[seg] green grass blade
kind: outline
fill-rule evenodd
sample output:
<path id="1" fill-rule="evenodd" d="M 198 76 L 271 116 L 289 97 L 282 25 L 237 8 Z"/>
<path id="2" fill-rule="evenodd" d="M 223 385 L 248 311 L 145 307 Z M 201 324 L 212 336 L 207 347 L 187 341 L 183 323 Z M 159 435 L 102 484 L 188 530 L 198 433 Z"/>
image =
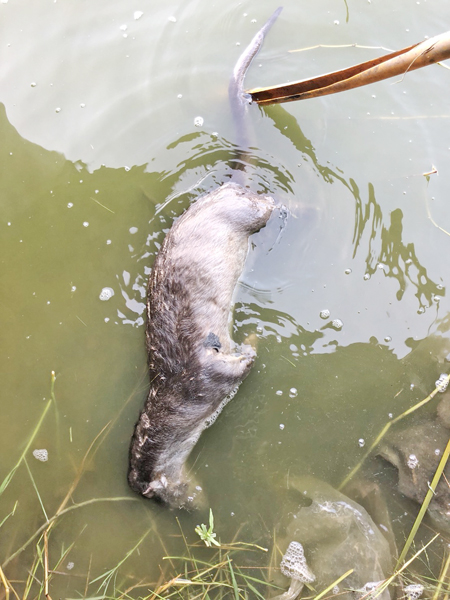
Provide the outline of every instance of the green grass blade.
<path id="1" fill-rule="evenodd" d="M 110 570 L 104 573 L 91 581 L 90 584 L 94 583 L 102 579 L 104 581 L 99 585 L 98 591 L 103 587 L 105 587 L 105 593 L 106 595 L 106 590 L 112 578 L 116 576 L 119 569 L 125 562 L 139 547 L 148 535 L 152 530 L 153 528 L 151 527 L 143 534 L 134 547 L 129 550 L 121 561 L 114 567 Z"/>
<path id="2" fill-rule="evenodd" d="M 24 459 L 24 463 L 26 467 L 31 480 L 32 484 L 37 496 L 42 510 L 45 517 L 46 521 L 48 521 L 48 516 L 45 510 L 45 508 L 41 497 L 36 484 L 33 476 L 28 464 L 28 462 L 25 457 Z"/>
<path id="3" fill-rule="evenodd" d="M 14 516 L 16 509 L 18 505 L 18 503 L 17 499 L 12 510 L 9 514 L 4 517 L 0 524 L 0 528 L 2 527 L 9 517 Z"/>
<path id="4" fill-rule="evenodd" d="M 232 581 L 235 599 L 235 600 L 239 600 L 239 591 L 236 580 L 233 568 L 229 557 L 227 557 L 228 561 L 229 568 Z"/>
<path id="5" fill-rule="evenodd" d="M 20 466 L 24 460 L 37 434 L 48 411 L 52 403 L 51 398 L 47 403 L 42 414 L 27 443 L 25 448 L 20 457 L 18 461 L 11 471 L 7 474 L 0 486 L 0 496 L 2 495 L 8 486 L 14 476 L 15 473 Z"/>
<path id="6" fill-rule="evenodd" d="M 353 573 L 354 569 L 350 569 L 345 573 L 337 579 L 324 590 L 316 596 L 315 595 L 314 600 L 319 600 L 323 597 L 337 585 L 352 573 Z"/>
<path id="7" fill-rule="evenodd" d="M 65 514 L 73 511 L 88 505 L 104 502 L 131 501 L 133 502 L 140 501 L 136 498 L 128 497 L 114 497 L 110 498 L 95 498 L 72 505 L 53 516 L 45 523 L 38 528 L 23 545 L 5 560 L 2 565 L 3 570 L 7 565 L 30 545 L 47 527 Z"/>

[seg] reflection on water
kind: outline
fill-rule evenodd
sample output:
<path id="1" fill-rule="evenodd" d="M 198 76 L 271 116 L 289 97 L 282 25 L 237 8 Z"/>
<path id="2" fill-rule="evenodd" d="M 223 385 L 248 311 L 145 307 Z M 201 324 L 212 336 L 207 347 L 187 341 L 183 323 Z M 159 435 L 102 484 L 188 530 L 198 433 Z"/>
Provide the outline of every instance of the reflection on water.
<path id="1" fill-rule="evenodd" d="M 391 212 L 389 225 L 385 226 L 382 210 L 375 197 L 375 190 L 371 183 L 368 187 L 368 200 L 364 206 L 359 190 L 355 182 L 351 180 L 356 202 L 354 244 L 354 255 L 355 257 L 367 227 L 370 232 L 366 257 L 367 275 L 372 276 L 377 269 L 381 268 L 387 277 L 395 278 L 398 282 L 399 288 L 396 294 L 397 299 L 401 300 L 406 289 L 406 284 L 408 280 L 416 290 L 415 295 L 418 300 L 421 312 L 440 297 L 445 295 L 445 288 L 430 279 L 426 268 L 422 266 L 416 254 L 414 243 L 404 243 L 403 238 L 403 213 L 401 209 L 396 209 Z"/>

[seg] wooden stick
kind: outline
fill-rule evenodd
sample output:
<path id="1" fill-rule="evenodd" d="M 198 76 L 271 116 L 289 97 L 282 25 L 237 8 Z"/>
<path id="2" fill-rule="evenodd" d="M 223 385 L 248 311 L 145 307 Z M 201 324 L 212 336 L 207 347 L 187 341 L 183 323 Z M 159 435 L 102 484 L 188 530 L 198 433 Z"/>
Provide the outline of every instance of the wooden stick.
<path id="1" fill-rule="evenodd" d="M 409 47 L 351 67 L 313 78 L 271 87 L 256 88 L 249 91 L 252 102 L 264 105 L 287 102 L 327 95 L 363 86 L 395 76 L 404 75 L 409 71 L 415 70 L 450 58 L 450 31 L 444 33 Z"/>

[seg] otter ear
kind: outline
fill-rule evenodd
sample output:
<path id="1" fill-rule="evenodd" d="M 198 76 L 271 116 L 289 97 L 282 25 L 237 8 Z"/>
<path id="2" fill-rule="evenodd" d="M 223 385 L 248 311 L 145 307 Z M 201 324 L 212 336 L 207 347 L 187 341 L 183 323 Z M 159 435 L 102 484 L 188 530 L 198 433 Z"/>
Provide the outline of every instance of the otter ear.
<path id="1" fill-rule="evenodd" d="M 215 350 L 218 353 L 222 346 L 220 340 L 218 336 L 212 332 L 210 332 L 203 342 L 203 346 L 206 348 L 211 348 Z"/>

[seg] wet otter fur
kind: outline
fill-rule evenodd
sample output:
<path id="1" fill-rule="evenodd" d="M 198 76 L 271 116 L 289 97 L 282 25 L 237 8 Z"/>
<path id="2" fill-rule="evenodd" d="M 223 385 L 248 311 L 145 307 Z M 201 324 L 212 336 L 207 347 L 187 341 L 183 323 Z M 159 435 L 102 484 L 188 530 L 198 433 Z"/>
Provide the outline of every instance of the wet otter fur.
<path id="1" fill-rule="evenodd" d="M 255 194 L 236 183 L 228 183 L 199 199 L 175 222 L 166 237 L 156 258 L 149 281 L 148 291 L 146 340 L 149 359 L 150 391 L 131 440 L 128 480 L 132 489 L 148 498 L 154 498 L 177 508 L 192 503 L 195 493 L 190 490 L 184 469 L 185 462 L 203 430 L 211 424 L 248 373 L 256 355 L 250 346 L 237 346 L 230 337 L 230 314 L 234 290 L 243 269 L 248 250 L 248 237 L 265 226 L 275 206 L 274 200 L 269 196 Z M 279 14 L 279 8 L 256 36 L 240 58 L 235 68 L 229 90 L 235 117 L 243 116 L 247 102 L 243 94 L 243 79 L 250 62 L 261 46 L 264 36 Z"/>

